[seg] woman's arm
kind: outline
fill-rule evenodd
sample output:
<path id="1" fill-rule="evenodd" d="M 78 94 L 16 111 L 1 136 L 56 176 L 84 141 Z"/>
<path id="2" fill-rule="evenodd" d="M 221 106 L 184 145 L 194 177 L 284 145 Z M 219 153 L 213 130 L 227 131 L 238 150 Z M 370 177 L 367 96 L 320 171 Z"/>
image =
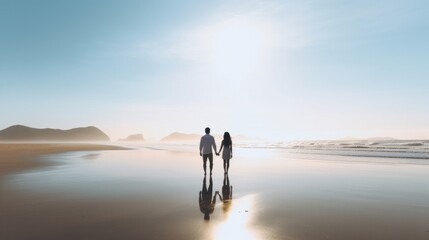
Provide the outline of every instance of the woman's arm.
<path id="1" fill-rule="evenodd" d="M 219 153 L 217 154 L 220 154 L 223 148 L 223 144 L 224 145 L 222 140 L 221 144 L 221 148 L 220 146 Z"/>

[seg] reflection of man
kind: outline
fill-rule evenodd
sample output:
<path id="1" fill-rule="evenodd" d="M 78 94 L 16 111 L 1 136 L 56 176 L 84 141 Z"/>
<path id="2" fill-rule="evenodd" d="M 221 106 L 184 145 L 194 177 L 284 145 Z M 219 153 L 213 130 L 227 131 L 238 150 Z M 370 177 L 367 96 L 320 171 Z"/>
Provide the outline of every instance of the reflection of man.
<path id="1" fill-rule="evenodd" d="M 206 133 L 202 138 L 201 136 L 200 144 L 199 148 L 200 154 L 203 158 L 203 164 L 204 174 L 206 174 L 206 164 L 208 158 L 210 162 L 210 174 L 212 174 L 213 164 L 213 155 L 212 148 L 213 148 L 217 156 L 217 150 L 215 141 L 214 137 L 210 135 L 210 128 L 206 127 L 208 128 L 205 128 L 205 133 Z"/>
<path id="2" fill-rule="evenodd" d="M 213 184 L 212 178 L 210 175 L 210 181 L 208 190 L 207 191 L 206 182 L 206 177 L 204 177 L 202 191 L 199 192 L 199 203 L 200 211 L 204 213 L 204 217 L 205 221 L 210 219 L 210 214 L 212 214 L 214 210 L 216 201 L 216 196 L 218 193 L 217 191 L 215 195 L 212 200 Z"/>

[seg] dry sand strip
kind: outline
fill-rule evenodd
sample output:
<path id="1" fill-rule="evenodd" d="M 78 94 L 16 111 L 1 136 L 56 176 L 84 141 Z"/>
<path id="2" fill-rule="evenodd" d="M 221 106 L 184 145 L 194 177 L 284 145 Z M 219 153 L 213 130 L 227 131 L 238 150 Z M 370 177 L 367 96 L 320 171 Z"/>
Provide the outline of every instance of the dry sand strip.
<path id="1" fill-rule="evenodd" d="M 22 170 L 48 165 L 47 161 L 38 161 L 38 158 L 43 155 L 71 151 L 84 151 L 107 150 L 126 150 L 127 148 L 117 146 L 97 144 L 81 143 L 0 143 L 0 176 L 10 173 Z"/>

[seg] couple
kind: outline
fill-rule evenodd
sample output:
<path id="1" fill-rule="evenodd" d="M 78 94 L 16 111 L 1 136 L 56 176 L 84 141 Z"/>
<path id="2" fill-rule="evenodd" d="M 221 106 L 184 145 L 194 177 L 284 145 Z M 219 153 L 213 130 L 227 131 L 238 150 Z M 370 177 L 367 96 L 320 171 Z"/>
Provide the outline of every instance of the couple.
<path id="1" fill-rule="evenodd" d="M 205 135 L 201 139 L 199 148 L 200 154 L 203 158 L 203 166 L 205 176 L 206 174 L 206 163 L 208 158 L 210 162 L 210 175 L 212 175 L 213 163 L 213 154 L 212 150 L 213 148 L 215 153 L 218 157 L 223 148 L 222 156 L 224 163 L 223 165 L 224 169 L 224 173 L 227 174 L 229 169 L 229 162 L 232 157 L 232 141 L 229 133 L 225 131 L 219 152 L 217 152 L 216 144 L 214 137 L 210 133 L 210 128 L 206 127 L 205 130 Z"/>

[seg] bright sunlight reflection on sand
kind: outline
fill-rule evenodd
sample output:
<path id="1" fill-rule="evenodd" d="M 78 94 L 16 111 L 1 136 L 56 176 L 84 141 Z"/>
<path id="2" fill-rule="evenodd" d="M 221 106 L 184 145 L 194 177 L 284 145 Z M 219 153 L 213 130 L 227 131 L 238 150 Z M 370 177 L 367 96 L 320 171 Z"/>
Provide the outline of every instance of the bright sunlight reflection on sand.
<path id="1" fill-rule="evenodd" d="M 255 201 L 255 195 L 250 195 L 237 199 L 235 199 L 230 202 L 231 206 L 228 208 L 224 208 L 224 214 L 225 220 L 217 226 L 214 230 L 213 235 L 213 239 L 235 239 L 261 239 L 261 237 L 255 230 L 251 228 L 250 223 L 254 216 L 254 211 L 252 214 L 252 209 L 254 209 Z"/>

